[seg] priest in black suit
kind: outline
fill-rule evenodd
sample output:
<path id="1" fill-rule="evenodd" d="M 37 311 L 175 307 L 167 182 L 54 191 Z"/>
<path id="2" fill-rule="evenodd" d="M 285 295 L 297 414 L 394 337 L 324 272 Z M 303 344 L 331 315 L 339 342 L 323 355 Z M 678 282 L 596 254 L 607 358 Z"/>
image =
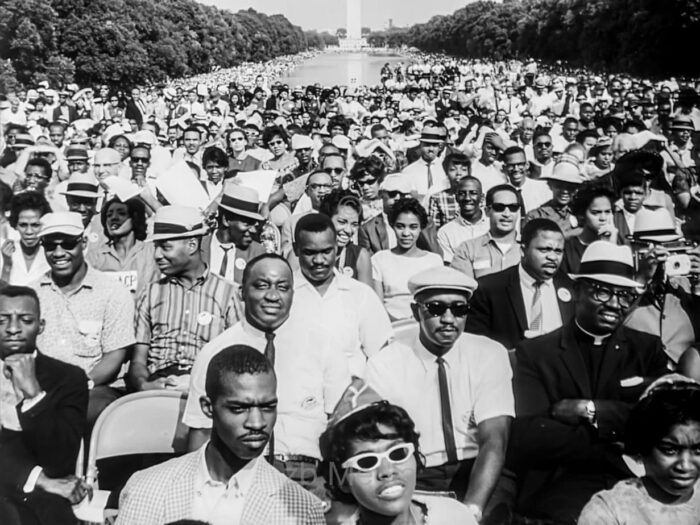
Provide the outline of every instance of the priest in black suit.
<path id="1" fill-rule="evenodd" d="M 631 329 L 620 324 L 638 296 L 630 248 L 596 240 L 588 246 L 582 257 L 579 274 L 570 276 L 574 279 L 575 318 L 559 329 L 536 338 L 522 341 L 516 348 L 516 364 L 513 378 L 516 418 L 512 426 L 507 465 L 517 472 L 521 486 L 518 513 L 530 518 L 550 520 L 556 523 L 575 523 L 583 507 L 595 492 L 608 489 L 620 480 L 635 477 L 623 459 L 621 443 L 629 412 L 644 390 L 653 380 L 667 372 L 667 358 L 658 337 Z"/>
<path id="2" fill-rule="evenodd" d="M 88 398 L 87 378 L 81 369 L 46 356 L 36 349 L 35 340 L 45 324 L 40 315 L 39 301 L 35 291 L 28 287 L 8 286 L 0 290 L 0 364 L 3 370 L 0 379 L 0 521 L 4 525 L 60 525 L 77 523 L 71 507 L 89 494 L 90 489 L 84 481 L 73 475 L 85 426 Z"/>
<path id="3" fill-rule="evenodd" d="M 497 273 L 488 275 L 478 280 L 479 285 L 470 302 L 471 311 L 467 319 L 465 331 L 486 336 L 499 342 L 508 349 L 513 349 L 522 339 L 535 337 L 556 329 L 572 319 L 574 313 L 573 292 L 573 281 L 558 271 L 563 256 L 564 236 L 558 225 L 549 219 L 540 218 L 532 220 L 525 225 L 521 234 L 522 255 L 521 264 Z"/>

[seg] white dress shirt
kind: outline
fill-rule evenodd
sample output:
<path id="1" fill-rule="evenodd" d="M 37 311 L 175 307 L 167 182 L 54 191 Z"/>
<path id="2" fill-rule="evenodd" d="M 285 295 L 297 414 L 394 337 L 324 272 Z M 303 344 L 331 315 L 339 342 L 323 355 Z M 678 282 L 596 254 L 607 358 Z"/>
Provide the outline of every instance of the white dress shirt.
<path id="1" fill-rule="evenodd" d="M 542 307 L 542 329 L 540 333 L 531 335 L 541 335 L 557 329 L 562 326 L 562 320 L 553 279 L 549 279 L 542 284 L 540 300 Z M 520 264 L 518 269 L 519 273 L 520 287 L 524 303 L 528 325 L 532 322 L 532 304 L 535 291 L 534 286 L 535 279 L 526 272 Z"/>
<path id="2" fill-rule="evenodd" d="M 318 441 L 327 424 L 327 414 L 331 413 L 351 379 L 346 362 L 339 353 L 338 347 L 316 329 L 316 325 L 306 323 L 292 314 L 288 320 L 275 331 L 275 370 L 277 377 L 278 415 L 274 433 L 275 453 L 284 454 L 303 455 L 321 459 Z M 245 319 L 226 330 L 202 348 L 196 358 L 192 369 L 188 399 L 182 421 L 191 428 L 211 428 L 211 420 L 202 412 L 199 400 L 205 393 L 206 370 L 212 357 L 225 348 L 234 344 L 243 344 L 264 352 L 267 342 L 264 332 L 253 327 Z"/>
<path id="3" fill-rule="evenodd" d="M 346 357 L 350 373 L 354 376 L 363 377 L 366 360 L 384 347 L 394 337 L 389 318 L 378 296 L 372 288 L 352 278 L 335 271 L 335 277 L 322 297 L 315 287 L 305 278 L 301 272 L 297 271 L 294 277 L 295 290 L 292 312 L 304 319 L 305 326 L 318 326 L 324 330 L 326 340 L 333 342 L 334 346 L 341 350 Z"/>
<path id="4" fill-rule="evenodd" d="M 461 335 L 452 348 L 443 356 L 446 366 L 452 418 L 458 460 L 474 458 L 478 453 L 478 424 L 485 420 L 502 416 L 514 417 L 514 401 L 511 381 L 512 372 L 506 349 L 500 344 L 486 337 L 466 333 Z M 447 463 L 441 415 L 441 404 L 436 356 L 426 351 L 417 335 L 410 346 L 396 341 L 368 360 L 366 374 L 367 381 L 383 398 L 394 404 L 404 407 L 412 418 L 420 435 L 420 448 L 426 459 L 426 466 L 431 467 Z"/>
<path id="5" fill-rule="evenodd" d="M 544 204 L 553 198 L 553 194 L 547 183 L 543 180 L 536 180 L 528 178 L 525 178 L 523 185 L 515 189 L 520 189 L 526 214 Z"/>
<path id="6" fill-rule="evenodd" d="M 472 169 L 472 176 L 476 177 L 481 182 L 483 194 L 485 195 L 489 189 L 497 185 L 508 183 L 507 177 L 503 173 L 501 168 L 502 166 L 500 162 L 495 162 L 489 166 L 487 166 L 477 159 L 472 162 L 471 171 Z"/>
<path id="7" fill-rule="evenodd" d="M 194 484 L 195 492 L 192 504 L 192 518 L 213 525 L 236 525 L 240 524 L 246 498 L 252 486 L 260 457 L 252 459 L 240 470 L 229 479 L 227 483 L 213 480 L 210 474 L 206 461 L 206 447 L 210 444 L 206 443 L 198 452 L 201 456 L 195 477 Z"/>
<path id="8" fill-rule="evenodd" d="M 412 191 L 416 193 L 418 200 L 422 200 L 426 196 L 448 189 L 451 186 L 443 168 L 439 157 L 430 163 L 430 170 L 432 177 L 433 184 L 429 186 L 428 173 L 428 163 L 420 157 L 419 159 L 406 167 L 402 172 L 402 177 L 406 178 L 410 181 Z"/>
<path id="9" fill-rule="evenodd" d="M 231 242 L 228 254 L 227 265 L 225 269 L 225 275 L 220 273 L 221 266 L 225 255 L 225 251 L 222 247 L 222 244 L 217 237 L 215 233 L 211 237 L 210 252 L 210 267 L 213 272 L 231 282 L 235 282 L 234 274 L 236 261 L 235 259 L 236 249 L 235 245 Z"/>

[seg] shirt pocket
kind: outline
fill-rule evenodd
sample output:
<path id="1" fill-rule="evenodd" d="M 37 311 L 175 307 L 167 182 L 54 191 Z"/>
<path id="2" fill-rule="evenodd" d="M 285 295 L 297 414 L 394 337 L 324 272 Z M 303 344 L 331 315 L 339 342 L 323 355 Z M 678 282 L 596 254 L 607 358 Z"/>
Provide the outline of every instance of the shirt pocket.
<path id="1" fill-rule="evenodd" d="M 101 321 L 95 321 L 89 320 L 87 321 L 79 321 L 78 325 L 78 329 L 83 344 L 76 350 L 76 355 L 83 357 L 98 357 L 101 353 L 101 346 L 100 344 L 102 325 Z"/>

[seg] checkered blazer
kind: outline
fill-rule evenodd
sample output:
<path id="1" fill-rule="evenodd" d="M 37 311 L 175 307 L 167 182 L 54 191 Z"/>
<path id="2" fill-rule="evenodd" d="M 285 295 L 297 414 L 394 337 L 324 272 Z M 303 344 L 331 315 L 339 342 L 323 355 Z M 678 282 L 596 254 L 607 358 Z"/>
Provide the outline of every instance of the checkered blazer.
<path id="1" fill-rule="evenodd" d="M 136 473 L 130 478 L 120 496 L 120 507 L 116 525 L 162 525 L 184 519 L 192 519 L 191 511 L 197 467 L 202 453 L 197 451 Z M 260 461 L 250 491 L 247 496 L 241 519 L 240 525 L 324 525 L 325 521 L 320 500 L 280 473 L 265 461 Z"/>

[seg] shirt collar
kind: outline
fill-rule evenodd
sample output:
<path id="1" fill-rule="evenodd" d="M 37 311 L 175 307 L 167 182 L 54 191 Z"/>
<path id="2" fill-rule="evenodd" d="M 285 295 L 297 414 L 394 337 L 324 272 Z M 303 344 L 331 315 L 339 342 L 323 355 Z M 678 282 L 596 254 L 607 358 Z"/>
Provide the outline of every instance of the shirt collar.
<path id="1" fill-rule="evenodd" d="M 414 353 L 419 360 L 426 371 L 429 371 L 435 369 L 437 364 L 436 361 L 438 357 L 427 350 L 422 343 L 419 336 L 416 336 L 413 345 L 413 349 Z M 456 355 L 454 349 L 459 343 L 459 338 L 455 343 L 452 348 L 442 355 L 443 360 L 449 365 L 452 363 Z"/>
<path id="2" fill-rule="evenodd" d="M 612 335 L 611 333 L 603 335 L 597 335 L 590 332 L 586 330 L 581 327 L 577 320 L 575 322 L 576 326 L 581 333 L 589 339 L 593 346 L 602 346 L 607 339 Z"/>
<path id="3" fill-rule="evenodd" d="M 461 213 L 458 213 L 455 218 L 456 218 L 458 223 L 464 226 L 469 227 L 474 227 L 484 225 L 487 221 L 486 214 L 482 212 L 481 217 L 479 220 L 473 223 L 468 221 L 468 220 L 461 216 Z"/>
<path id="4" fill-rule="evenodd" d="M 519 276 L 521 281 L 526 288 L 530 289 L 534 288 L 535 279 L 523 268 L 522 264 L 519 264 L 518 267 Z M 541 281 L 542 285 L 548 286 L 552 286 L 553 282 L 552 278 L 544 281 Z"/>
<path id="5" fill-rule="evenodd" d="M 226 491 L 234 489 L 241 493 L 245 496 L 249 491 L 253 482 L 259 457 L 256 457 L 251 460 L 227 481 L 226 486 Z M 198 452 L 200 456 L 194 483 L 195 491 L 201 490 L 208 486 L 216 486 L 222 483 L 212 479 L 206 461 L 206 450 L 210 442 L 208 442 L 200 448 Z"/>
<path id="6" fill-rule="evenodd" d="M 93 289 L 96 283 L 97 273 L 89 264 L 85 263 L 87 266 L 87 270 L 85 276 L 80 284 L 71 294 L 77 293 L 82 287 Z M 48 270 L 43 276 L 40 281 L 40 285 L 44 286 L 45 285 L 58 289 L 58 288 L 52 278 L 52 271 Z"/>
<path id="7" fill-rule="evenodd" d="M 191 289 L 197 286 L 204 284 L 209 277 L 210 273 L 208 265 L 205 265 L 205 269 L 203 273 L 198 277 L 196 279 L 190 288 Z M 166 283 L 167 282 L 175 284 L 185 287 L 177 276 L 168 276 L 164 278 Z"/>

